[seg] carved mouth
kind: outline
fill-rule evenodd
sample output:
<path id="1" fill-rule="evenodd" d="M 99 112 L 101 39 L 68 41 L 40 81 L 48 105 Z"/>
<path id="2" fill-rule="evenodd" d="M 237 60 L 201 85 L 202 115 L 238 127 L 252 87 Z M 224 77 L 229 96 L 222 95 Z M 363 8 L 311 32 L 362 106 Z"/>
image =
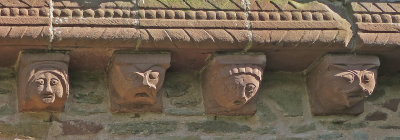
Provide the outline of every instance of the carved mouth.
<path id="1" fill-rule="evenodd" d="M 242 101 L 238 100 L 237 100 L 233 102 L 235 105 L 242 105 L 244 103 Z"/>
<path id="2" fill-rule="evenodd" d="M 50 93 L 51 94 L 42 94 L 41 97 L 43 102 L 47 104 L 53 103 L 55 99 L 55 95 Z"/>
<path id="3" fill-rule="evenodd" d="M 42 98 L 45 99 L 51 98 L 50 99 L 54 97 L 54 95 L 52 94 L 42 94 Z"/>
<path id="4" fill-rule="evenodd" d="M 135 97 L 149 97 L 149 95 L 148 94 L 144 92 L 139 92 L 141 93 L 137 93 L 136 92 Z"/>
<path id="5" fill-rule="evenodd" d="M 351 93 L 348 93 L 347 96 L 349 98 L 363 98 L 363 93 L 355 92 Z"/>

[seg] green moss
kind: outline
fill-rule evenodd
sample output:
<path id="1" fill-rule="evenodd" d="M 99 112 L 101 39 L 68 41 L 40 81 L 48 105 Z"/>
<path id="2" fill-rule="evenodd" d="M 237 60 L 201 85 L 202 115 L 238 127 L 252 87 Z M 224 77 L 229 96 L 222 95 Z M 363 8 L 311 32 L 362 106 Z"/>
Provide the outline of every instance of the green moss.
<path id="1" fill-rule="evenodd" d="M 173 108 L 169 108 L 171 109 L 165 109 L 165 111 L 164 112 L 169 114 L 171 115 L 186 116 L 198 116 L 203 114 L 203 112 L 201 111 L 199 111 L 191 109 L 184 109 L 178 108 L 180 109 Z"/>
<path id="2" fill-rule="evenodd" d="M 367 127 L 367 123 L 366 122 L 350 123 L 339 123 L 333 122 L 329 123 L 327 122 L 323 122 L 325 123 L 320 123 L 327 127 L 327 129 L 332 130 L 349 130 L 363 128 Z"/>
<path id="3" fill-rule="evenodd" d="M 310 138 L 305 138 L 291 137 L 288 137 L 284 138 L 280 138 L 276 140 L 310 140 Z"/>
<path id="4" fill-rule="evenodd" d="M 258 94 L 264 94 L 269 98 L 274 101 L 284 110 L 285 116 L 293 117 L 294 116 L 299 116 L 303 115 L 303 104 L 302 97 L 306 95 L 306 89 L 304 83 L 305 83 L 304 79 L 301 74 L 295 73 L 284 73 L 281 72 L 277 73 L 264 73 L 264 79 L 260 90 Z"/>
<path id="5" fill-rule="evenodd" d="M 51 125 L 51 123 L 45 122 L 24 122 L 13 125 L 12 124 L 8 124 L 1 122 L 0 125 L 0 130 L 1 134 L 6 135 L 13 135 L 26 136 L 33 137 L 37 139 L 45 139 L 46 136 Z"/>
<path id="6" fill-rule="evenodd" d="M 172 72 L 168 72 L 170 73 L 166 73 L 166 79 L 164 83 L 164 88 L 166 89 L 167 93 L 167 97 L 177 97 L 189 94 L 189 93 L 198 91 L 199 82 L 198 73 L 192 73 Z"/>
<path id="7" fill-rule="evenodd" d="M 270 0 L 271 2 L 276 4 L 279 5 L 280 5 L 286 4 L 290 1 L 292 0 Z"/>
<path id="8" fill-rule="evenodd" d="M 183 0 L 159 0 L 160 2 L 166 5 L 170 8 L 186 8 L 186 9 L 190 8 L 188 5 L 187 6 Z"/>
<path id="9" fill-rule="evenodd" d="M 13 92 L 11 90 L 0 88 L 0 94 L 7 94 Z"/>
<path id="10" fill-rule="evenodd" d="M 185 0 L 190 6 L 196 9 L 215 9 L 215 7 L 214 7 L 210 4 L 205 1 L 206 0 Z"/>
<path id="11" fill-rule="evenodd" d="M 6 80 L 13 79 L 15 78 L 15 74 L 13 69 L 11 68 L 0 68 L 0 80 Z"/>
<path id="12" fill-rule="evenodd" d="M 175 131 L 175 130 L 177 127 L 177 122 L 173 121 L 157 121 L 153 122 L 143 122 L 127 123 L 123 123 L 113 124 L 109 125 L 109 132 L 113 134 L 118 134 L 122 135 L 127 134 L 142 134 L 146 135 L 157 134 L 161 134 Z"/>
<path id="13" fill-rule="evenodd" d="M 162 140 L 200 140 L 202 139 L 198 136 L 168 136 L 170 137 L 165 137 L 159 138 Z"/>
<path id="14" fill-rule="evenodd" d="M 276 115 L 272 112 L 270 108 L 264 103 L 262 102 L 264 101 L 259 100 L 257 103 L 257 111 L 255 115 L 259 117 L 260 122 L 269 122 L 273 121 L 277 119 Z"/>
<path id="15" fill-rule="evenodd" d="M 276 134 L 276 129 L 271 127 L 263 127 L 265 128 L 260 128 L 256 129 L 255 133 L 256 131 L 256 133 L 261 135 L 266 134 Z"/>
<path id="16" fill-rule="evenodd" d="M 248 126 L 244 125 L 240 125 L 236 123 L 229 122 L 217 120 L 213 121 L 197 122 L 195 122 L 187 123 L 186 125 L 189 131 L 193 132 L 198 131 L 206 132 L 207 133 L 218 132 L 229 133 L 233 132 L 237 133 L 241 133 L 249 131 L 251 131 L 251 128 Z"/>
<path id="17" fill-rule="evenodd" d="M 74 106 L 70 108 L 69 107 L 69 112 L 73 114 L 85 116 L 92 115 L 92 114 L 105 113 L 105 110 L 100 109 L 91 107 L 85 107 L 81 105 L 82 106 L 76 105 L 78 106 Z"/>
<path id="18" fill-rule="evenodd" d="M 98 95 L 94 92 L 90 92 L 86 94 L 80 93 L 75 93 L 73 96 L 75 102 L 80 103 L 97 104 L 101 104 L 103 101 L 103 96 Z"/>
<path id="19" fill-rule="evenodd" d="M 307 124 L 296 126 L 291 126 L 290 128 L 293 134 L 294 133 L 304 133 L 310 131 L 316 130 L 316 127 L 314 123 L 310 123 L 312 124 Z"/>
<path id="20" fill-rule="evenodd" d="M 14 113 L 13 109 L 12 111 L 9 105 L 7 104 L 3 104 L 5 105 L 0 106 L 0 115 L 9 115 Z"/>
<path id="21" fill-rule="evenodd" d="M 73 99 L 74 102 L 79 103 L 97 104 L 101 104 L 103 101 L 105 96 L 105 92 L 104 92 L 106 84 L 104 84 L 104 79 L 105 73 L 103 72 L 86 72 L 80 71 L 82 72 L 72 72 L 70 73 L 71 81 L 71 91 Z"/>
<path id="22" fill-rule="evenodd" d="M 231 10 L 235 9 L 238 10 L 241 8 L 238 7 L 229 0 L 207 0 L 211 3 L 215 5 L 218 9 L 225 10 Z"/>
<path id="23" fill-rule="evenodd" d="M 400 140 L 400 136 L 392 136 L 390 137 L 386 137 L 382 140 Z"/>
<path id="24" fill-rule="evenodd" d="M 343 137 L 343 134 L 341 133 L 332 133 L 328 134 L 322 134 L 317 137 L 317 140 L 335 140 Z"/>

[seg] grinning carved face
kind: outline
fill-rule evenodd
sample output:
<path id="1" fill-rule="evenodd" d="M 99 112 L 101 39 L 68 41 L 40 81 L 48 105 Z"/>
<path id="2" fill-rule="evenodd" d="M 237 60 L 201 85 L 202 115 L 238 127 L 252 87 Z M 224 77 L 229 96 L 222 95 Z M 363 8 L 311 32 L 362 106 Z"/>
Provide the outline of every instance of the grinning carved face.
<path id="1" fill-rule="evenodd" d="M 312 72 L 308 78 L 308 89 L 309 87 L 311 105 L 314 114 L 319 115 L 344 113 L 345 109 L 351 108 L 361 102 L 367 97 L 373 93 L 376 84 L 377 70 L 380 64 L 378 58 L 373 56 L 336 55 L 328 55 L 323 58 L 321 62 Z M 355 109 L 347 112 L 354 114 L 361 113 L 360 110 Z"/>
<path id="2" fill-rule="evenodd" d="M 59 79 L 63 76 L 57 74 L 57 72 L 53 71 L 38 71 L 32 78 L 29 83 L 29 88 L 30 90 L 28 91 L 31 96 L 39 96 L 39 97 L 43 103 L 48 104 L 54 103 L 56 98 L 62 98 L 64 90 L 63 91 L 62 80 L 64 79 Z"/>
<path id="3" fill-rule="evenodd" d="M 220 75 L 227 75 L 221 78 L 215 77 L 215 81 L 223 82 L 219 85 L 223 85 L 223 87 L 214 87 L 215 93 L 215 99 L 219 105 L 232 110 L 241 108 L 250 100 L 255 96 L 259 88 L 262 74 L 261 68 L 254 66 L 231 66 L 222 69 L 221 73 L 229 73 L 227 74 L 217 74 Z"/>
<path id="4" fill-rule="evenodd" d="M 321 95 L 318 96 L 320 101 L 324 107 L 331 108 L 335 110 L 341 110 L 352 106 L 362 101 L 366 97 L 372 94 L 375 87 L 376 81 L 377 65 L 358 65 L 336 64 L 329 64 L 327 70 L 321 76 L 321 81 L 325 84 L 321 84 L 320 91 Z"/>
<path id="5" fill-rule="evenodd" d="M 158 91 L 162 85 L 162 81 L 164 80 L 165 71 L 166 69 L 156 65 L 152 64 L 142 64 L 138 65 L 132 64 L 128 64 L 124 65 L 115 65 L 112 72 L 111 77 L 112 86 L 116 92 L 125 103 L 142 104 L 155 104 Z"/>

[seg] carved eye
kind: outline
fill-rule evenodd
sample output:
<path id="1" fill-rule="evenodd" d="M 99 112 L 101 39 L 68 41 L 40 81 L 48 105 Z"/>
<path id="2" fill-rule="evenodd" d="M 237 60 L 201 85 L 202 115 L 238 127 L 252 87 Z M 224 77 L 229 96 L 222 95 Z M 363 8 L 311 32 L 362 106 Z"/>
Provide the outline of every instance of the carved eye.
<path id="1" fill-rule="evenodd" d="M 256 88 L 256 86 L 254 84 L 250 83 L 246 85 L 245 89 L 246 95 L 247 97 L 251 96 L 254 92 Z"/>
<path id="2" fill-rule="evenodd" d="M 129 73 L 128 79 L 131 80 L 136 80 L 140 78 L 138 73 L 131 73 L 130 75 Z"/>
<path id="3" fill-rule="evenodd" d="M 349 81 L 351 84 L 354 80 L 354 75 L 351 73 L 347 73 L 349 74 L 345 74 L 340 77 L 342 77 Z"/>
<path id="4" fill-rule="evenodd" d="M 44 85 L 44 80 L 42 79 L 37 79 L 35 82 L 38 86 L 43 85 Z"/>
<path id="5" fill-rule="evenodd" d="M 60 82 L 56 79 L 51 79 L 50 84 L 52 86 L 56 85 Z"/>
<path id="6" fill-rule="evenodd" d="M 159 72 L 151 72 L 149 75 L 149 79 L 157 79 L 159 75 Z"/>
<path id="7" fill-rule="evenodd" d="M 369 83 L 372 79 L 373 81 L 374 75 L 373 73 L 372 73 L 368 73 L 362 76 L 362 82 L 365 83 Z"/>

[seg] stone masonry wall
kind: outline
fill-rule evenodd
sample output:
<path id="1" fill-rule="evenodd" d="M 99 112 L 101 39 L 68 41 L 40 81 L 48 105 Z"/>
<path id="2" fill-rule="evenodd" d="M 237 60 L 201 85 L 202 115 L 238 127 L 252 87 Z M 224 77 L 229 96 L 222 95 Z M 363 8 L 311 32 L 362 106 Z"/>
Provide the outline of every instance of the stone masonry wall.
<path id="1" fill-rule="evenodd" d="M 284 140 L 400 140 L 400 66 L 400 48 L 400 3 L 396 0 L 237 0 L 49 0 L 0 0 L 0 140 L 25 139 L 70 140 L 70 139 L 91 140 L 159 139 L 164 140 L 229 140 L 233 139 Z M 312 115 L 307 79 L 314 63 L 327 54 L 372 55 L 379 59 L 380 65 L 373 94 L 365 99 L 363 113 L 356 115 L 332 115 L 322 116 Z M 257 112 L 253 115 L 215 115 L 207 114 L 203 94 L 204 88 L 203 75 L 210 58 L 216 53 L 239 54 L 258 53 L 267 56 L 260 88 L 255 96 Z M 161 96 L 162 112 L 120 113 L 111 111 L 111 104 L 109 75 L 112 56 L 118 52 L 169 52 L 171 56 L 170 68 L 165 72 L 165 81 L 157 93 Z M 68 55 L 69 96 L 62 111 L 20 111 L 19 105 L 18 80 L 22 52 L 37 52 L 44 53 L 66 51 Z"/>
<path id="2" fill-rule="evenodd" d="M 70 72 L 71 78 L 71 96 L 66 105 L 65 113 L 20 113 L 16 110 L 15 83 L 15 74 L 11 68 L 2 68 L 0 86 L 2 103 L 0 109 L 1 118 L 0 129 L 2 139 L 11 139 L 15 138 L 28 139 L 32 138 L 41 139 L 175 139 L 196 140 L 201 139 L 274 139 L 285 140 L 318 139 L 324 140 L 333 139 L 354 139 L 358 140 L 375 139 L 393 140 L 400 138 L 400 114 L 398 110 L 400 99 L 398 86 L 400 77 L 396 75 L 380 75 L 377 88 L 374 95 L 368 98 L 365 104 L 365 112 L 357 116 L 348 116 L 338 115 L 317 117 L 311 115 L 305 83 L 305 77 L 302 73 L 268 72 L 263 75 L 265 79 L 258 94 L 257 113 L 253 116 L 223 116 L 205 115 L 204 112 L 198 72 L 168 72 L 166 78 L 165 85 L 161 92 L 164 106 L 163 113 L 111 113 L 109 109 L 109 102 L 108 91 L 106 87 L 106 74 L 102 72 L 86 72 L 76 71 Z"/>

